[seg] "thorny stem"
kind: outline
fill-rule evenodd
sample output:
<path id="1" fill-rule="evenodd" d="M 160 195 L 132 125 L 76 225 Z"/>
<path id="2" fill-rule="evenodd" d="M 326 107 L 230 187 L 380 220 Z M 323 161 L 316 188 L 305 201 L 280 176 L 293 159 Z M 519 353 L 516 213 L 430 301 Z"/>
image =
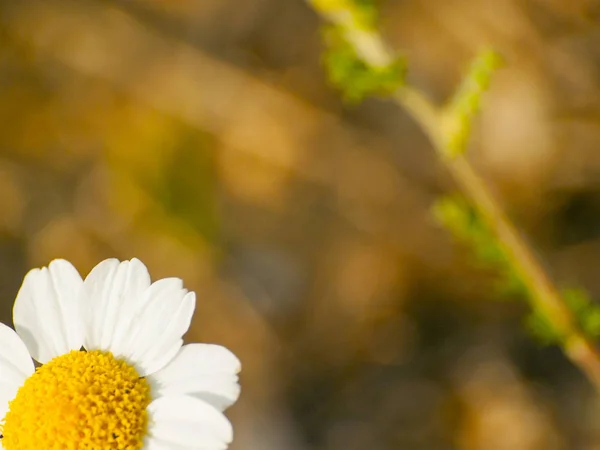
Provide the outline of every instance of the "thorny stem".
<path id="1" fill-rule="evenodd" d="M 596 389 L 600 393 L 600 354 L 596 346 L 579 328 L 572 314 L 525 239 L 507 217 L 496 198 L 465 156 L 461 155 L 450 157 L 442 119 L 444 110 L 436 106 L 419 91 L 411 86 L 404 85 L 396 91 L 393 97 L 398 104 L 408 111 L 430 139 L 437 153 L 448 169 L 455 181 L 478 210 L 482 218 L 492 231 L 508 256 L 515 271 L 519 274 L 529 293 L 528 299 L 532 308 L 542 314 L 551 323 L 558 334 L 563 337 L 562 345 L 565 353 L 584 373 Z M 318 0 L 308 0 L 312 7 L 326 19 L 343 27 L 347 40 L 353 47 L 359 57 L 367 64 L 376 67 L 383 61 L 389 61 L 393 59 L 385 43 L 376 31 L 355 29 L 348 20 L 348 14 L 332 14 L 331 10 L 321 10 Z"/>

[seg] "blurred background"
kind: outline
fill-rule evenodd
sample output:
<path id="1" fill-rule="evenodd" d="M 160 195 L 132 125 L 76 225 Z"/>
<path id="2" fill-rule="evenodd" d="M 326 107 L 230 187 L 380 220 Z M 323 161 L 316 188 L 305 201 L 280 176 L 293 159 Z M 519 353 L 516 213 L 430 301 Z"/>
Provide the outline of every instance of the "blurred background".
<path id="1" fill-rule="evenodd" d="M 242 398 L 228 413 L 237 432 L 232 450 L 342 450 L 385 449 L 469 450 L 600 449 L 600 402 L 584 378 L 557 349 L 536 346 L 521 324 L 527 309 L 523 302 L 497 301 L 491 274 L 478 269 L 469 252 L 431 219 L 431 202 L 456 188 L 411 117 L 387 100 L 369 100 L 359 106 L 347 106 L 328 84 L 321 66 L 320 19 L 300 0 L 0 0 L 0 320 L 10 323 L 12 303 L 25 272 L 58 257 L 70 259 L 84 275 L 101 259 L 140 257 L 154 277 L 178 276 L 199 295 L 197 310 L 188 339 L 225 344 L 242 359 Z M 450 95 L 468 62 L 483 44 L 492 45 L 507 58 L 507 66 L 495 77 L 473 139 L 472 158 L 515 221 L 528 234 L 557 283 L 581 285 L 600 298 L 600 0 L 388 0 L 381 3 L 382 27 L 391 44 L 408 55 L 411 81 L 439 103 Z"/>

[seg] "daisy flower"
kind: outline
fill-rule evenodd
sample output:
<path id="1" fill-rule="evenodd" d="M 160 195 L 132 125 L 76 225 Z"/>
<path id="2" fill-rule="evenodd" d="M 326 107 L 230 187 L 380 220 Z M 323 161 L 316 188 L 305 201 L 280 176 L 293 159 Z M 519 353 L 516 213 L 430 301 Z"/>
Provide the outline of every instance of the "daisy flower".
<path id="1" fill-rule="evenodd" d="M 54 260 L 45 268 L 31 270 L 25 277 L 14 304 L 13 317 L 16 331 L 0 323 L 0 448 L 7 450 L 223 450 L 232 441 L 232 426 L 222 412 L 237 400 L 240 390 L 237 374 L 240 370 L 240 362 L 230 351 L 218 345 L 200 344 L 183 345 L 182 337 L 188 330 L 195 306 L 195 294 L 184 289 L 181 279 L 167 278 L 152 283 L 146 267 L 137 259 L 122 262 L 110 258 L 97 265 L 84 280 L 70 263 L 64 260 Z M 33 360 L 41 364 L 36 370 Z"/>

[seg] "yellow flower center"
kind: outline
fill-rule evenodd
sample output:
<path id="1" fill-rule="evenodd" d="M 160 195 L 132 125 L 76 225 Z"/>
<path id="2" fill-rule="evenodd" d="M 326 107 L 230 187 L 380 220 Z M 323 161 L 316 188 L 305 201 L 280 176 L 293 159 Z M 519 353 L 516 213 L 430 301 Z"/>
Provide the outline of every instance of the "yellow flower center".
<path id="1" fill-rule="evenodd" d="M 150 401 L 150 389 L 146 379 L 140 378 L 135 368 L 124 361 L 114 358 L 111 353 L 99 351 L 73 351 L 67 354 L 57 357 L 39 368 L 25 382 L 9 405 L 9 410 L 1 427 L 2 445 L 5 450 L 84 450 L 141 449 L 147 428 L 147 407 Z"/>

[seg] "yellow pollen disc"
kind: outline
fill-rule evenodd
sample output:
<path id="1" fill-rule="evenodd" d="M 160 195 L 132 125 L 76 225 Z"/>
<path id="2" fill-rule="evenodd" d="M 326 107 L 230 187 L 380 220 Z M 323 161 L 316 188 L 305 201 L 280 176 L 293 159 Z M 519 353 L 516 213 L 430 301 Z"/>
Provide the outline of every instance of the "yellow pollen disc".
<path id="1" fill-rule="evenodd" d="M 39 368 L 25 382 L 9 405 L 9 410 L 1 427 L 2 445 L 5 450 L 107 450 L 122 449 L 132 450 L 141 449 L 147 426 L 147 407 L 150 401 L 150 389 L 146 380 L 140 377 L 132 366 L 108 353 L 99 351 L 73 351 L 67 354 L 57 357 Z"/>

